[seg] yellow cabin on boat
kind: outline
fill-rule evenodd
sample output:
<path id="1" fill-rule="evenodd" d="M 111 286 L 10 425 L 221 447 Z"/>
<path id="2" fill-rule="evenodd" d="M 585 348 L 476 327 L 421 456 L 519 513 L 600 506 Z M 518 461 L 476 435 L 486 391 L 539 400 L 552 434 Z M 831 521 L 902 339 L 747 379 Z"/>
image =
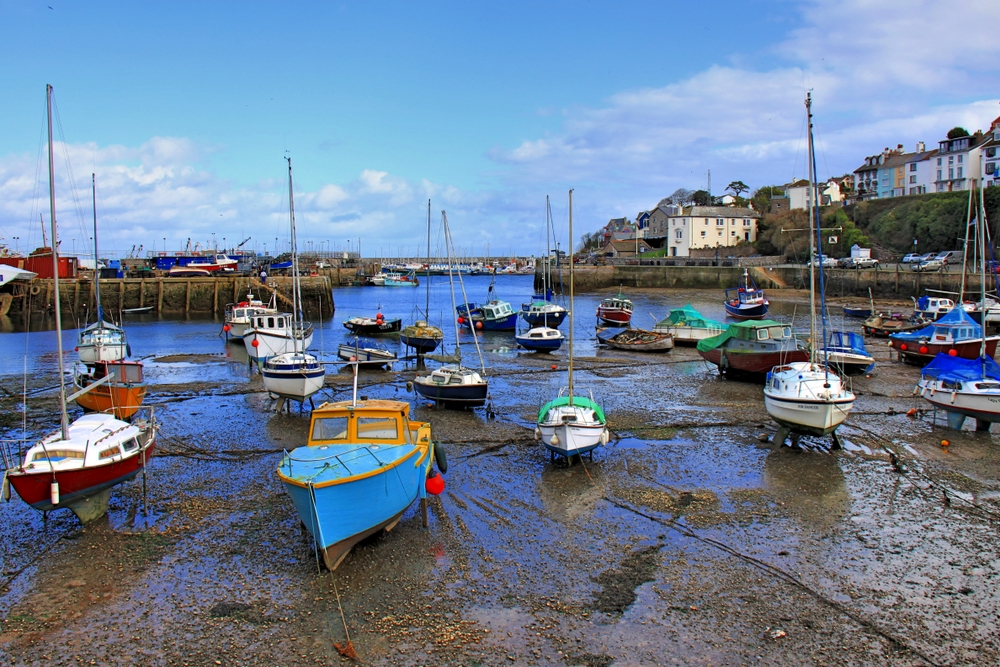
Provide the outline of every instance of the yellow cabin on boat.
<path id="1" fill-rule="evenodd" d="M 414 422 L 409 420 L 409 402 L 382 400 L 368 400 L 355 403 L 351 401 L 327 402 L 316 408 L 312 412 L 308 442 L 308 446 L 361 443 L 370 443 L 390 445 L 401 445 L 408 444 L 429 446 L 431 442 L 431 428 L 428 422 Z"/>

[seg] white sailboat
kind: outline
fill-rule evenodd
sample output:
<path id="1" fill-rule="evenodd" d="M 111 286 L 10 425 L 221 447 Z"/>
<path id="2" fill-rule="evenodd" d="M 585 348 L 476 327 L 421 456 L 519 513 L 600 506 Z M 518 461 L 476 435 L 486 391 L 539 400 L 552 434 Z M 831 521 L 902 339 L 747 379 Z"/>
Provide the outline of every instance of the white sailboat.
<path id="1" fill-rule="evenodd" d="M 822 268 L 810 263 L 810 335 L 812 342 L 809 362 L 797 362 L 775 367 L 768 373 L 764 390 L 765 407 L 768 413 L 780 426 L 774 441 L 781 445 L 789 433 L 823 436 L 833 433 L 834 443 L 840 445 L 834 431 L 847 419 L 856 397 L 845 385 L 842 379 L 826 365 L 816 362 L 817 335 L 816 326 L 816 276 L 819 269 L 820 294 L 823 292 Z M 810 216 L 810 246 L 814 253 L 820 231 L 815 176 L 815 157 L 813 143 L 811 104 L 811 93 L 806 100 L 808 123 L 808 151 L 810 186 L 809 210 Z M 826 340 L 825 310 L 821 315 L 823 324 L 822 341 Z"/>
<path id="2" fill-rule="evenodd" d="M 84 328 L 79 334 L 76 349 L 80 361 L 85 364 L 120 361 L 130 354 L 124 330 L 104 319 L 104 312 L 101 305 L 100 282 L 100 269 L 98 255 L 97 215 L 96 210 L 96 176 L 92 174 L 94 229 L 94 258 L 95 262 L 94 275 L 95 299 L 97 314 L 96 322 Z"/>
<path id="3" fill-rule="evenodd" d="M 261 371 L 265 388 L 273 396 L 283 399 L 290 399 L 302 402 L 323 389 L 325 377 L 325 368 L 316 357 L 305 352 L 308 346 L 303 339 L 293 334 L 303 330 L 301 303 L 300 278 L 298 265 L 293 190 L 291 157 L 287 158 L 289 179 L 289 199 L 293 284 L 293 314 L 289 315 L 293 321 L 292 350 L 274 356 L 266 361 Z M 283 400 L 278 405 L 279 410 Z"/>
<path id="4" fill-rule="evenodd" d="M 915 391 L 937 408 L 946 411 L 950 428 L 961 430 L 966 417 L 975 418 L 977 431 L 989 431 L 993 422 L 1000 422 L 1000 367 L 987 351 L 987 339 L 983 337 L 980 344 L 980 353 L 977 359 L 965 359 L 940 353 L 922 370 L 921 377 Z M 980 189 L 980 202 L 976 223 L 977 243 L 981 272 L 981 303 L 986 303 L 986 242 L 987 236 L 985 207 L 983 194 Z M 974 195 L 975 187 L 974 183 L 970 197 Z"/>
<path id="5" fill-rule="evenodd" d="M 456 363 L 449 363 L 425 375 L 419 375 L 414 378 L 412 385 L 416 392 L 443 407 L 461 408 L 483 406 L 488 400 L 488 383 L 485 377 L 485 367 L 478 341 L 478 335 L 474 328 L 472 332 L 483 373 L 462 366 L 457 321 L 455 325 L 455 349 L 453 357 Z M 455 306 L 455 295 L 452 268 L 452 258 L 453 246 L 446 214 L 443 210 L 442 215 L 449 266 L 449 279 L 453 310 Z M 459 277 L 464 299 L 466 295 L 460 272 Z"/>
<path id="6" fill-rule="evenodd" d="M 566 458 L 592 451 L 597 447 L 608 442 L 610 436 L 604 411 L 591 397 L 578 396 L 574 394 L 573 373 L 574 291 L 574 243 L 572 221 L 572 189 L 569 195 L 570 279 L 569 335 L 568 340 L 569 361 L 568 370 L 568 387 L 560 392 L 558 396 L 541 407 L 538 414 L 535 436 L 548 449 L 553 460 L 558 455 Z"/>
<path id="7" fill-rule="evenodd" d="M 59 289 L 59 281 L 54 279 L 54 302 L 61 418 L 60 430 L 44 438 L 20 453 L 19 462 L 3 472 L 3 496 L 8 500 L 10 486 L 27 503 L 36 509 L 45 512 L 62 508 L 70 508 L 84 524 L 106 514 L 112 488 L 134 477 L 143 470 L 155 447 L 157 425 L 151 408 L 147 408 L 148 415 L 133 420 L 131 424 L 104 413 L 87 414 L 70 423 L 67 410 L 67 402 L 110 381 L 110 375 L 67 397 L 65 383 Z M 54 275 L 58 276 L 59 267 L 52 139 L 51 101 L 52 87 L 47 85 L 49 189 Z"/>

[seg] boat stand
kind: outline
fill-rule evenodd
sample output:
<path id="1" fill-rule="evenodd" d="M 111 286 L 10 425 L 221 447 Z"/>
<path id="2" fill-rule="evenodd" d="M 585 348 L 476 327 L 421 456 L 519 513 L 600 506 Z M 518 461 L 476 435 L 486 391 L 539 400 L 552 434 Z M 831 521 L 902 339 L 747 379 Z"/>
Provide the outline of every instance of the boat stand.
<path id="1" fill-rule="evenodd" d="M 793 431 L 789 428 L 785 426 L 779 426 L 777 432 L 771 441 L 779 446 L 784 446 L 786 440 L 791 438 L 791 447 L 795 449 L 800 449 L 799 442 L 800 434 Z M 842 449 L 842 443 L 836 431 L 832 431 L 829 435 L 832 441 L 831 451 L 835 450 Z"/>
<path id="2" fill-rule="evenodd" d="M 965 415 L 955 412 L 944 410 L 946 414 L 949 428 L 957 431 L 961 431 L 964 425 L 966 419 Z M 975 432 L 989 432 L 991 428 L 992 422 L 987 421 L 976 418 L 976 423 Z M 937 416 L 938 406 L 933 406 L 931 425 L 932 431 L 937 424 Z"/>

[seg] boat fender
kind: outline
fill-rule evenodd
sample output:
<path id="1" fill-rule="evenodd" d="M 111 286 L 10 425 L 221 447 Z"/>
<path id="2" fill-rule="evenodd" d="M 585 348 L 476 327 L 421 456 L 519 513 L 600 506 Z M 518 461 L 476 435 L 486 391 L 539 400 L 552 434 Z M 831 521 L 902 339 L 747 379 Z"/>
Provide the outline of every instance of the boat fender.
<path id="1" fill-rule="evenodd" d="M 610 439 L 610 435 L 609 431 L 606 427 L 602 432 L 600 437 L 600 441 L 602 445 L 607 445 Z"/>
<path id="2" fill-rule="evenodd" d="M 406 391 L 409 392 L 413 392 L 414 388 L 413 383 L 412 381 L 407 381 L 406 384 Z"/>
<path id="3" fill-rule="evenodd" d="M 37 295 L 40 293 L 41 289 L 39 285 L 33 285 L 30 289 L 30 293 L 33 295 Z"/>
<path id="4" fill-rule="evenodd" d="M 445 485 L 444 479 L 434 471 L 426 478 L 425 485 L 426 491 L 432 495 L 438 495 L 443 492 Z"/>
<path id="5" fill-rule="evenodd" d="M 2 484 L 2 497 L 5 502 L 9 502 L 11 497 L 10 484 L 6 472 L 5 472 L 3 477 Z"/>
<path id="6" fill-rule="evenodd" d="M 542 433 L 539 427 L 536 426 L 536 427 L 534 431 L 534 437 L 536 441 L 541 441 L 542 437 Z"/>
<path id="7" fill-rule="evenodd" d="M 126 356 L 131 357 L 132 355 L 130 345 L 128 342 L 126 345 Z"/>
<path id="8" fill-rule="evenodd" d="M 56 480 L 50 483 L 50 501 L 53 506 L 58 506 L 60 499 L 60 493 L 59 484 Z"/>
<path id="9" fill-rule="evenodd" d="M 434 456 L 438 470 L 443 474 L 447 473 L 448 465 L 444 446 L 439 442 L 434 442 L 433 446 Z"/>
<path id="10" fill-rule="evenodd" d="M 554 446 L 558 446 L 560 444 L 560 440 L 557 433 L 553 433 L 552 437 L 550 438 L 549 443 Z"/>

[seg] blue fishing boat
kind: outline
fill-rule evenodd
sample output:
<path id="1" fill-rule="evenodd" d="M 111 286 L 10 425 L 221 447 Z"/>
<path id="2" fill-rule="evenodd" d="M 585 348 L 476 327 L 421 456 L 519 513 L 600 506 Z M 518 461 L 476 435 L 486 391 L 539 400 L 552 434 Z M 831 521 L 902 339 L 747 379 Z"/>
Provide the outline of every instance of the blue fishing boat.
<path id="1" fill-rule="evenodd" d="M 439 469 L 444 473 L 446 466 L 440 447 L 432 443 L 430 423 L 410 421 L 408 402 L 385 400 L 356 401 L 325 403 L 313 411 L 307 444 L 284 454 L 277 471 L 305 527 L 312 535 L 328 569 L 334 570 L 358 542 L 383 530 L 391 530 L 417 498 L 421 498 L 425 526 L 427 521 L 426 502 L 427 493 L 440 493 L 444 481 L 431 470 L 437 454 Z"/>
<path id="2" fill-rule="evenodd" d="M 762 319 L 768 311 L 769 303 L 765 297 L 763 290 L 759 289 L 749 275 L 748 270 L 744 269 L 742 280 L 739 287 L 725 289 L 725 306 L 728 316 L 739 319 Z"/>
<path id="3" fill-rule="evenodd" d="M 456 311 L 460 319 L 460 324 L 467 325 L 471 328 L 489 331 L 514 331 L 516 327 L 518 314 L 512 308 L 510 303 L 496 298 L 494 289 L 495 285 L 495 273 L 494 278 L 491 282 L 488 291 L 489 301 L 481 306 L 471 302 L 456 306 Z"/>
<path id="4" fill-rule="evenodd" d="M 554 351 L 560 348 L 564 339 L 563 335 L 559 330 L 549 327 L 539 326 L 517 334 L 514 339 L 518 345 L 526 349 L 533 351 Z"/>
<path id="5" fill-rule="evenodd" d="M 845 316 L 848 317 L 865 319 L 872 316 L 872 311 L 870 307 L 864 307 L 844 305 L 842 308 Z"/>

